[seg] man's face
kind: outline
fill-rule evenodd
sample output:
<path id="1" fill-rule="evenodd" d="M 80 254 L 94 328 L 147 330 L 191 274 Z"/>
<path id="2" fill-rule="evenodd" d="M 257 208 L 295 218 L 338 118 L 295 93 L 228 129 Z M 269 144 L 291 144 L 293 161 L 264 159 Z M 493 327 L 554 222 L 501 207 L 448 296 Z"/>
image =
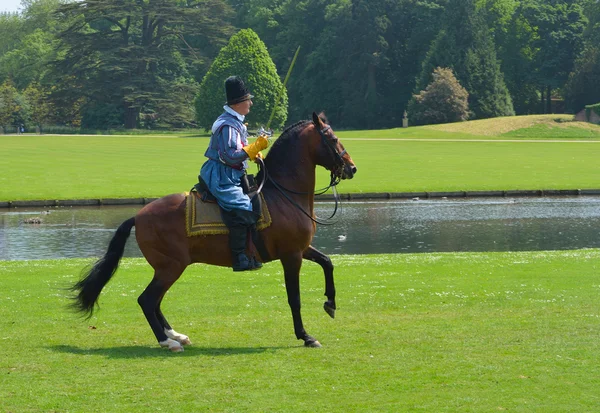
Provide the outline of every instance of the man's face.
<path id="1" fill-rule="evenodd" d="M 233 109 L 238 113 L 241 115 L 246 116 L 250 111 L 250 109 L 253 104 L 252 100 L 250 99 L 249 99 L 242 102 L 232 105 L 232 109 Z"/>

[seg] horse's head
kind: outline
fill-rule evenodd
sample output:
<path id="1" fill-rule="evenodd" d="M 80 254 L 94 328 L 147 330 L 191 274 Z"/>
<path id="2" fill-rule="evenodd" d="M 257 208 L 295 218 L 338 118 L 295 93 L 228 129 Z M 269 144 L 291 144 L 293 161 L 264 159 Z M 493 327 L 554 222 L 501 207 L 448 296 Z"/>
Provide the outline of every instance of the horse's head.
<path id="1" fill-rule="evenodd" d="M 327 123 L 327 121 L 323 114 L 318 115 L 313 111 L 312 119 L 315 129 L 319 135 L 316 153 L 317 159 L 317 163 L 330 171 L 335 178 L 340 179 L 352 179 L 357 172 L 357 168 L 352 159 L 341 142 Z"/>

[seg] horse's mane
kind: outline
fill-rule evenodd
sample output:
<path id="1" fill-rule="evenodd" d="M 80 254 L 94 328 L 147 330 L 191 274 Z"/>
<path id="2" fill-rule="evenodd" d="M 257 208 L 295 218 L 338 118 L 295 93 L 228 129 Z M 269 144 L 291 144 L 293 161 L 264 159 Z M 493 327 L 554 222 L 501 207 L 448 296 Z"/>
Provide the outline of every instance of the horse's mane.
<path id="1" fill-rule="evenodd" d="M 309 124 L 313 122 L 309 120 L 301 120 L 287 127 L 281 134 L 274 143 L 269 151 L 268 156 L 272 155 L 277 155 L 279 152 L 281 147 L 290 145 L 294 139 L 299 133 L 302 130 Z"/>
<path id="2" fill-rule="evenodd" d="M 301 120 L 285 128 L 284 130 L 274 143 L 269 151 L 265 160 L 270 162 L 271 167 L 282 164 L 291 156 L 295 153 L 297 153 L 296 148 L 300 143 L 297 137 L 308 125 L 313 124 L 313 120 Z M 318 115 L 323 122 L 328 123 L 328 122 L 323 112 Z"/>

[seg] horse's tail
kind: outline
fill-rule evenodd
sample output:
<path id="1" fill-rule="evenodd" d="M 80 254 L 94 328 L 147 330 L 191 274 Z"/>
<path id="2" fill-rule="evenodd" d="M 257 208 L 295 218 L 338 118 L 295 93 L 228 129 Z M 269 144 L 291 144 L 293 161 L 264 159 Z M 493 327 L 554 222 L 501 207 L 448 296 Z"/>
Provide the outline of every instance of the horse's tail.
<path id="1" fill-rule="evenodd" d="M 73 286 L 71 290 L 78 293 L 74 298 L 73 308 L 78 311 L 83 312 L 89 318 L 93 315 L 94 309 L 99 296 L 103 288 L 110 280 L 117 269 L 124 252 L 125 245 L 135 223 L 135 218 L 133 217 L 123 222 L 118 228 L 110 242 L 106 254 L 95 263 L 91 268 L 85 268 L 82 272 L 82 279 Z"/>

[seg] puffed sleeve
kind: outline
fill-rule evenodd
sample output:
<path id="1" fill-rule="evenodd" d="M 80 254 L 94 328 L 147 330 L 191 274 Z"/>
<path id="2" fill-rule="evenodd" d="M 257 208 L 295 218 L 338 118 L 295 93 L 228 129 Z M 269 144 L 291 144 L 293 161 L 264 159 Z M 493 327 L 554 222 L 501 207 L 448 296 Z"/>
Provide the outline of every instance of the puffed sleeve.
<path id="1" fill-rule="evenodd" d="M 222 161 L 229 165 L 237 165 L 245 161 L 248 157 L 247 153 L 243 150 L 243 146 L 240 134 L 235 128 L 227 125 L 221 129 L 219 140 L 219 155 Z"/>

